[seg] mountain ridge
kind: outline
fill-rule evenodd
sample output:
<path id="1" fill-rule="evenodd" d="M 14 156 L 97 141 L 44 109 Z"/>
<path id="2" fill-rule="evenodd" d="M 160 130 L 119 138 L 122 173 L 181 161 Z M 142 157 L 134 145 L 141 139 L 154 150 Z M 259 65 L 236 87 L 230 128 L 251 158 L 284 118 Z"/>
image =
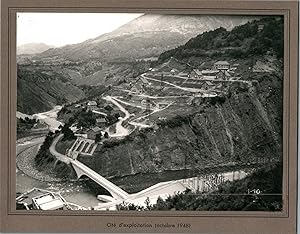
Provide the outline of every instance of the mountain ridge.
<path id="1" fill-rule="evenodd" d="M 222 26 L 231 30 L 234 26 L 239 25 L 257 18 L 257 17 L 222 16 L 176 15 L 148 15 L 146 14 L 135 19 L 113 31 L 85 41 L 81 43 L 66 46 L 58 48 L 50 49 L 36 56 L 36 59 L 50 58 L 57 56 L 73 61 L 94 58 L 109 60 L 118 57 L 122 53 L 122 57 L 137 58 L 141 58 L 149 56 L 158 55 L 165 50 L 173 48 L 186 42 L 192 37 L 202 33 L 216 28 Z M 127 42 L 131 39 L 132 43 Z"/>
<path id="2" fill-rule="evenodd" d="M 49 49 L 54 47 L 54 46 L 43 43 L 27 43 L 25 44 L 24 44 L 17 46 L 17 55 L 30 55 L 34 54 L 41 53 Z"/>

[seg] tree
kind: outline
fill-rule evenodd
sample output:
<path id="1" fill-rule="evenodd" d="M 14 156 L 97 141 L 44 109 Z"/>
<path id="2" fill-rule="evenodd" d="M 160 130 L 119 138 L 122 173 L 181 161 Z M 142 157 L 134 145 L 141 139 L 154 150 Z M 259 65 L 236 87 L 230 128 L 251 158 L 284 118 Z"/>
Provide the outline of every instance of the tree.
<path id="1" fill-rule="evenodd" d="M 78 127 L 89 128 L 91 126 L 95 125 L 96 121 L 96 116 L 92 111 L 84 112 L 84 111 L 80 113 L 77 118 L 78 122 Z"/>
<path id="2" fill-rule="evenodd" d="M 97 143 L 101 141 L 102 133 L 101 135 L 101 131 L 100 133 L 96 134 L 95 141 Z"/>
<path id="3" fill-rule="evenodd" d="M 110 112 L 114 109 L 109 105 L 107 105 L 103 108 L 106 110 Z"/>
<path id="4" fill-rule="evenodd" d="M 63 126 L 61 131 L 63 131 L 61 132 L 65 135 L 64 136 L 62 140 L 69 140 L 74 139 L 76 138 L 72 130 L 71 130 L 67 124 Z"/>
<path id="5" fill-rule="evenodd" d="M 105 132 L 104 135 L 105 138 L 109 138 L 109 136 L 107 132 Z"/>

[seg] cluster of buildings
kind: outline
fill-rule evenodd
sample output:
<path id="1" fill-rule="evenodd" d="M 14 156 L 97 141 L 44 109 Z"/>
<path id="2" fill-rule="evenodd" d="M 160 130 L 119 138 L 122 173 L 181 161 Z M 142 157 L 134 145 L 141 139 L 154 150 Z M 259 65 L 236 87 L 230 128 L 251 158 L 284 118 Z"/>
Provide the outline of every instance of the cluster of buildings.
<path id="1" fill-rule="evenodd" d="M 239 65 L 240 64 L 234 64 L 231 66 L 229 62 L 225 61 L 219 61 L 215 63 L 211 69 L 201 70 L 201 71 L 198 69 L 193 69 L 189 75 L 190 78 L 206 79 L 219 80 L 228 80 L 232 78 L 235 72 L 235 71 Z"/>
<path id="2" fill-rule="evenodd" d="M 68 204 L 60 194 L 40 189 L 34 188 L 27 192 L 22 194 L 16 198 L 17 208 L 21 209 L 30 210 L 70 210 L 71 208 Z"/>
<path id="3" fill-rule="evenodd" d="M 178 71 L 180 70 L 176 68 L 171 68 L 166 71 L 161 71 L 158 69 L 153 68 L 149 73 L 149 74 L 156 75 L 177 76 L 189 78 L 205 79 L 218 80 L 229 80 L 234 75 L 235 71 L 239 65 L 240 64 L 235 64 L 231 65 L 228 61 L 216 61 L 210 69 L 200 70 L 196 68 L 192 69 L 189 66 L 186 70 L 182 71 Z"/>
<path id="4" fill-rule="evenodd" d="M 95 140 L 97 135 L 100 134 L 103 136 L 105 133 L 105 128 L 109 125 L 110 121 L 110 116 L 115 116 L 116 114 L 120 114 L 120 110 L 116 107 L 113 105 L 107 105 L 110 110 L 103 108 L 98 107 L 98 105 L 97 101 L 92 100 L 81 104 L 76 104 L 75 107 L 78 108 L 86 108 L 86 112 L 92 111 L 97 117 L 95 121 L 95 125 L 94 125 L 87 129 L 80 129 L 76 131 L 75 136 L 80 137 L 87 138 L 85 139 Z"/>
<path id="5" fill-rule="evenodd" d="M 238 64 L 235 64 L 231 66 L 229 62 L 225 61 L 219 61 L 215 63 L 211 69 L 201 70 L 201 71 L 198 69 L 193 69 L 189 75 L 190 78 L 208 79 L 212 79 L 212 80 L 216 79 L 217 80 L 228 80 L 234 75 L 235 71 L 237 68 Z"/>
<path id="6" fill-rule="evenodd" d="M 62 210 L 86 210 L 87 208 L 81 206 L 67 201 L 58 193 L 42 189 L 37 188 L 33 188 L 33 189 L 21 194 L 16 197 L 16 204 L 17 210 L 41 210 L 45 211 Z"/>

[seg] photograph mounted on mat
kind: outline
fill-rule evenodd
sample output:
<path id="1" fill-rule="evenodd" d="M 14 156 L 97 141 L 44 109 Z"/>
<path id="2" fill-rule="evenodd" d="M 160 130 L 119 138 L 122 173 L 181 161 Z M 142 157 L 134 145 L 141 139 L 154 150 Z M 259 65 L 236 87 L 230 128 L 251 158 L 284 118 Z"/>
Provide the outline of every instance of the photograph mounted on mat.
<path id="1" fill-rule="evenodd" d="M 297 58 L 298 40 L 297 3 L 280 1 L 241 2 L 237 1 L 185 1 L 140 3 L 132 0 L 128 0 L 117 3 L 88 1 L 81 3 L 71 0 L 52 4 L 48 1 L 5 1 L 1 2 L 1 180 L 1 232 L 135 232 L 252 233 L 296 233 L 297 161 L 297 112 L 298 104 Z"/>
<path id="2" fill-rule="evenodd" d="M 65 210 L 129 210 L 254 211 L 282 211 L 282 165 L 284 17 L 279 16 L 189 15 L 109 13 L 17 13 L 17 20 L 17 169 L 17 194 L 16 203 L 18 209 Z M 41 200 L 54 206 L 37 206 L 36 196 L 42 196 Z M 49 197 L 56 192 L 60 193 L 60 206 L 56 206 L 56 196 Z M 94 38 L 88 38 L 97 34 L 96 30 L 103 34 Z M 92 22 L 99 22 L 97 28 Z M 47 191 L 41 192 L 40 187 Z"/>

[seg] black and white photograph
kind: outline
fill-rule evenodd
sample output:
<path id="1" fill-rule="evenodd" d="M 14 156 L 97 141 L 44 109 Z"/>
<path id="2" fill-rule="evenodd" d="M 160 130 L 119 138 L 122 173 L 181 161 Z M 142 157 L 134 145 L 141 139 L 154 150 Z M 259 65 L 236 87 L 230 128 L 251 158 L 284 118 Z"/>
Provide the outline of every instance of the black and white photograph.
<path id="1" fill-rule="evenodd" d="M 16 210 L 32 210 L 129 211 L 256 211 L 281 212 L 284 206 L 283 181 L 283 94 L 284 72 L 284 17 L 279 15 L 230 15 L 119 13 L 56 13 L 18 12 L 17 17 L 17 79 Z"/>

